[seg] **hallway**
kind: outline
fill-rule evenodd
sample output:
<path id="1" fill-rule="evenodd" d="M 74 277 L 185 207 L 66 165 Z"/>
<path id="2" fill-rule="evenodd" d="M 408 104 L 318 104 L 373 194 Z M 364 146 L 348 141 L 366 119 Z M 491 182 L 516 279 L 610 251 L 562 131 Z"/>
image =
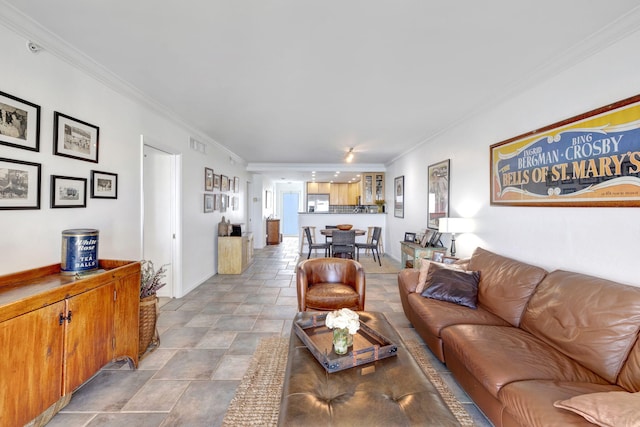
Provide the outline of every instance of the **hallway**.
<path id="1" fill-rule="evenodd" d="M 288 336 L 296 310 L 295 267 L 300 259 L 297 237 L 285 237 L 282 243 L 255 251 L 255 262 L 241 275 L 215 275 L 182 299 L 164 300 L 158 322 L 161 341 L 160 347 L 140 362 L 138 370 L 132 372 L 124 362 L 114 363 L 106 367 L 74 393 L 71 403 L 53 418 L 47 427 L 122 426 L 150 427 L 169 426 L 209 427 L 221 425 L 227 408 L 261 338 L 269 336 Z M 396 274 L 367 274 L 366 310 L 383 312 L 404 339 L 419 339 L 403 313 L 398 295 Z M 440 371 L 452 390 L 479 426 L 491 426 L 451 378 L 445 367 L 434 358 L 434 366 Z M 397 263 L 388 257 L 383 257 L 383 263 Z"/>

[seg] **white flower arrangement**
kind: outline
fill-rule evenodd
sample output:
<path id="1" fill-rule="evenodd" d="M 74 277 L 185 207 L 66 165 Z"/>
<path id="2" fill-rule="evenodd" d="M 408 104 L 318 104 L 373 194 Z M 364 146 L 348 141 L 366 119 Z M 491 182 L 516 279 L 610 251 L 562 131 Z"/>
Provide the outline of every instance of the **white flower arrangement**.
<path id="1" fill-rule="evenodd" d="M 344 308 L 328 313 L 325 320 L 325 324 L 329 329 L 340 328 L 347 328 L 350 334 L 352 335 L 356 334 L 360 327 L 359 317 L 357 313 L 347 308 Z"/>

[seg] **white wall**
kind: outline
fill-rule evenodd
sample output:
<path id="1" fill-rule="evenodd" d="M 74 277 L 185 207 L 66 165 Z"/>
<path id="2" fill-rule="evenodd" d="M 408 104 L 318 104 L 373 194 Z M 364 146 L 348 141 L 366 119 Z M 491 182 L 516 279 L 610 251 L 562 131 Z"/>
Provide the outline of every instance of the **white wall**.
<path id="1" fill-rule="evenodd" d="M 245 194 L 248 177 L 244 165 L 230 161 L 230 153 L 212 141 L 196 137 L 207 144 L 207 155 L 189 149 L 190 130 L 108 87 L 44 50 L 34 55 L 26 49 L 26 39 L 0 25 L 0 38 L 3 42 L 3 60 L 0 69 L 0 90 L 41 106 L 40 152 L 34 152 L 0 145 L 0 157 L 42 163 L 41 210 L 0 210 L 0 238 L 2 253 L 0 260 L 0 275 L 61 262 L 61 231 L 70 228 L 95 228 L 100 231 L 99 258 L 140 260 L 141 250 L 140 168 L 141 164 L 140 134 L 167 146 L 182 156 L 182 225 L 183 293 L 191 290 L 216 272 L 217 225 L 223 213 L 203 214 L 204 166 L 214 168 L 214 173 L 240 177 L 241 193 L 237 194 L 240 204 L 238 211 L 228 210 L 224 215 L 233 222 L 245 222 L 247 208 Z M 118 200 L 87 198 L 87 208 L 50 209 L 50 175 L 64 175 L 89 179 L 91 170 L 118 173 Z M 53 155 L 53 111 L 58 111 L 100 127 L 99 164 L 92 163 Z"/>
<path id="2" fill-rule="evenodd" d="M 636 33 L 542 84 L 467 120 L 388 166 L 387 173 L 387 199 L 392 200 L 393 178 L 401 175 L 405 176 L 405 215 L 402 219 L 389 215 L 387 237 L 392 244 L 386 246 L 394 258 L 400 258 L 399 242 L 406 231 L 423 230 L 427 223 L 427 165 L 451 158 L 450 217 L 466 216 L 475 218 L 476 230 L 473 234 L 459 235 L 456 240 L 457 256 L 468 256 L 478 246 L 552 270 L 561 269 L 583 272 L 640 287 L 637 271 L 637 242 L 640 237 L 639 208 L 574 208 L 489 206 L 489 145 L 640 93 L 640 57 L 635 53 L 640 42 L 640 34 Z M 465 94 L 452 94 L 463 102 Z M 443 242 L 449 246 L 448 238 Z"/>

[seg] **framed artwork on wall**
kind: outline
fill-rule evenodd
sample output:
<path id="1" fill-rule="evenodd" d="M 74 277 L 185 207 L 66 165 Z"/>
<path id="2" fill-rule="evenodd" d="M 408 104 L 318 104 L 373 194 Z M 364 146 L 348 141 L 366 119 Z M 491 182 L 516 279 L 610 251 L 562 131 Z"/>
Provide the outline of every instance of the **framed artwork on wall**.
<path id="1" fill-rule="evenodd" d="M 99 127 L 90 124 L 58 112 L 54 112 L 54 154 L 61 156 L 68 157 L 91 162 L 98 163 L 99 133 Z"/>
<path id="2" fill-rule="evenodd" d="M 214 187 L 214 173 L 213 169 L 206 167 L 204 169 L 204 177 L 205 191 L 213 191 Z"/>
<path id="3" fill-rule="evenodd" d="M 394 217 L 404 218 L 404 176 L 394 178 Z"/>
<path id="4" fill-rule="evenodd" d="M 86 207 L 86 199 L 87 179 L 74 177 L 51 175 L 51 208 L 69 208 Z"/>
<path id="5" fill-rule="evenodd" d="M 221 177 L 219 174 L 215 174 L 213 177 L 213 188 L 216 189 L 220 189 L 221 185 Z"/>
<path id="6" fill-rule="evenodd" d="M 449 193 L 450 171 L 450 160 L 448 159 L 428 166 L 428 228 L 439 229 L 439 219 L 449 217 Z"/>
<path id="7" fill-rule="evenodd" d="M 117 182 L 118 174 L 92 170 L 91 173 L 91 198 L 117 199 Z"/>
<path id="8" fill-rule="evenodd" d="M 41 175 L 41 164 L 8 159 L 6 158 L 0 158 L 0 210 L 40 209 Z"/>
<path id="9" fill-rule="evenodd" d="M 40 106 L 37 105 L 3 92 L 0 92 L 0 144 L 33 151 L 39 151 L 40 117 Z"/>
<path id="10" fill-rule="evenodd" d="M 221 194 L 214 194 L 214 210 L 216 211 L 220 211 L 221 207 Z"/>
<path id="11" fill-rule="evenodd" d="M 233 191 L 234 193 L 238 193 L 240 189 L 239 177 L 234 177 L 233 180 Z"/>
<path id="12" fill-rule="evenodd" d="M 208 213 L 213 212 L 214 208 L 214 195 L 212 194 L 204 194 L 204 213 Z"/>
<path id="13" fill-rule="evenodd" d="M 229 179 L 227 176 L 223 175 L 221 175 L 221 184 L 220 189 L 222 192 L 226 192 L 229 191 Z"/>

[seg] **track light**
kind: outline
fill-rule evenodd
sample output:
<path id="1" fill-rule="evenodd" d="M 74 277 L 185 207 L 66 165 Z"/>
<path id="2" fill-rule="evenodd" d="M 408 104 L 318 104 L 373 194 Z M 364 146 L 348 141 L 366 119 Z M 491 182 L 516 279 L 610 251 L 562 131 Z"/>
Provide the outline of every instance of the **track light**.
<path id="1" fill-rule="evenodd" d="M 350 148 L 347 154 L 346 155 L 345 159 L 347 163 L 351 163 L 354 157 L 353 148 Z"/>

